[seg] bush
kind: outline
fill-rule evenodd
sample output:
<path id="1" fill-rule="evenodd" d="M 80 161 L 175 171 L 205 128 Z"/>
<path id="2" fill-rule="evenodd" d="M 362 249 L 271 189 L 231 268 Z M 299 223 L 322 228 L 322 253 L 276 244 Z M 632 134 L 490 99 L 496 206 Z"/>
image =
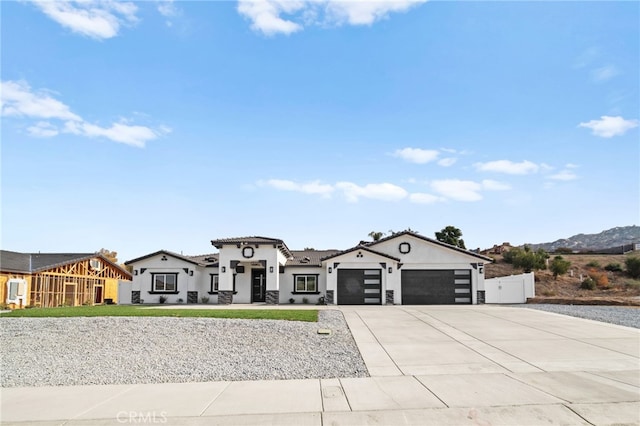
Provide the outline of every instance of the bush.
<path id="1" fill-rule="evenodd" d="M 595 261 L 591 261 L 586 264 L 586 267 L 591 268 L 596 268 L 596 269 L 600 268 L 600 266 L 599 262 Z"/>
<path id="2" fill-rule="evenodd" d="M 629 257 L 625 259 L 625 264 L 627 273 L 633 278 L 636 279 L 640 278 L 640 258 L 636 257 Z"/>
<path id="3" fill-rule="evenodd" d="M 588 277 L 581 283 L 580 287 L 581 289 L 590 290 L 594 290 L 596 287 L 596 283 L 592 278 Z"/>
<path id="4" fill-rule="evenodd" d="M 562 275 L 566 273 L 571 265 L 571 262 L 567 261 L 561 256 L 555 256 L 553 260 L 550 264 L 550 269 L 553 274 L 555 280 L 558 275 Z"/>
<path id="5" fill-rule="evenodd" d="M 607 271 L 612 272 L 621 272 L 623 271 L 622 266 L 618 263 L 609 263 L 603 268 Z"/>
<path id="6" fill-rule="evenodd" d="M 204 297 L 201 297 L 201 301 L 204 305 L 205 304 L 209 303 L 210 299 L 210 298 L 206 296 L 202 296 Z"/>
<path id="7" fill-rule="evenodd" d="M 290 298 L 289 301 L 290 304 L 294 304 L 295 303 L 295 299 L 294 298 Z"/>
<path id="8" fill-rule="evenodd" d="M 167 300 L 167 297 L 162 295 L 159 298 L 159 302 L 160 304 L 164 304 Z"/>
<path id="9" fill-rule="evenodd" d="M 305 297 L 302 299 L 302 303 L 304 304 L 308 304 L 309 303 L 309 299 Z"/>
<path id="10" fill-rule="evenodd" d="M 588 272 L 589 278 L 590 278 L 595 282 L 598 287 L 607 288 L 608 288 L 609 284 L 608 278 L 606 274 L 604 273 L 599 272 L 593 269 L 592 269 Z"/>

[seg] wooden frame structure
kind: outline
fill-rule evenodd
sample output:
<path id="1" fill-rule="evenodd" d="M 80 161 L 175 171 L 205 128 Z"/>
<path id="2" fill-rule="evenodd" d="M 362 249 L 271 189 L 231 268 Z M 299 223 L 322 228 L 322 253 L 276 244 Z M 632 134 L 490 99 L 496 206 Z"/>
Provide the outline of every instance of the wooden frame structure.
<path id="1" fill-rule="evenodd" d="M 91 305 L 107 303 L 117 303 L 118 295 L 118 283 L 123 280 L 131 281 L 131 274 L 121 267 L 98 253 L 84 254 L 23 254 L 7 252 L 2 252 L 3 256 L 7 253 L 28 256 L 28 265 L 36 265 L 29 271 L 24 271 L 23 276 L 28 276 L 29 287 L 27 305 L 44 307 Z M 0 275 L 10 275 L 0 270 Z"/>

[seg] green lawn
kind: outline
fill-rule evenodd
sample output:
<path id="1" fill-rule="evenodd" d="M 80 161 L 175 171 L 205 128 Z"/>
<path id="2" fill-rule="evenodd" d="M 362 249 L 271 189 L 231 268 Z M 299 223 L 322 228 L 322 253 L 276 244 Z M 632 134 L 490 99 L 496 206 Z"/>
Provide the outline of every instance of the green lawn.
<path id="1" fill-rule="evenodd" d="M 6 313 L 0 314 L 0 317 L 83 317 L 106 316 L 142 316 L 165 317 L 189 317 L 212 318 L 259 319 L 267 319 L 296 321 L 317 322 L 318 310 L 314 309 L 304 310 L 250 309 L 155 309 L 146 307 L 117 305 L 104 305 L 102 306 L 62 307 L 50 308 L 39 308 L 21 309 Z"/>

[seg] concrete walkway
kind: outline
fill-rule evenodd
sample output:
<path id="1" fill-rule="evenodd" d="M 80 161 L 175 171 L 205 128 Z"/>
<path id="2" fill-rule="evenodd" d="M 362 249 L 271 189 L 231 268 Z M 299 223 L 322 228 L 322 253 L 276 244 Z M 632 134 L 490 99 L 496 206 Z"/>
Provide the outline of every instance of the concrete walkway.
<path id="1" fill-rule="evenodd" d="M 384 306 L 380 307 L 341 307 L 371 375 L 367 378 L 357 378 L 167 384 L 20 388 L 1 388 L 1 424 L 75 425 L 159 424 L 178 425 L 239 425 L 262 424 L 318 425 L 500 425 L 583 424 L 587 425 L 640 424 L 640 330 L 526 309 L 488 306 L 453 307 Z"/>

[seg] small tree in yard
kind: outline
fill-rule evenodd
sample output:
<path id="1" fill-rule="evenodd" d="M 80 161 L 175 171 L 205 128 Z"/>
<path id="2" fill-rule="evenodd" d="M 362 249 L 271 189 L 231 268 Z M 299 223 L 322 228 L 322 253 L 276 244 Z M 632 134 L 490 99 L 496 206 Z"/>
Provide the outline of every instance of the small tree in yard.
<path id="1" fill-rule="evenodd" d="M 524 250 L 518 249 L 511 249 L 510 252 L 516 250 L 512 257 L 512 263 L 514 268 L 523 269 L 526 274 L 535 270 L 542 270 L 546 269 L 546 260 L 550 257 L 544 249 L 540 249 L 535 252 L 532 251 L 529 246 L 525 246 Z"/>
<path id="2" fill-rule="evenodd" d="M 557 279 L 558 275 L 562 275 L 566 273 L 571 265 L 571 262 L 566 260 L 561 256 L 555 256 L 549 266 L 551 271 L 553 274 L 555 280 Z"/>
<path id="3" fill-rule="evenodd" d="M 625 259 L 625 264 L 627 273 L 633 278 L 636 279 L 640 278 L 640 258 L 636 257 L 629 257 Z"/>

